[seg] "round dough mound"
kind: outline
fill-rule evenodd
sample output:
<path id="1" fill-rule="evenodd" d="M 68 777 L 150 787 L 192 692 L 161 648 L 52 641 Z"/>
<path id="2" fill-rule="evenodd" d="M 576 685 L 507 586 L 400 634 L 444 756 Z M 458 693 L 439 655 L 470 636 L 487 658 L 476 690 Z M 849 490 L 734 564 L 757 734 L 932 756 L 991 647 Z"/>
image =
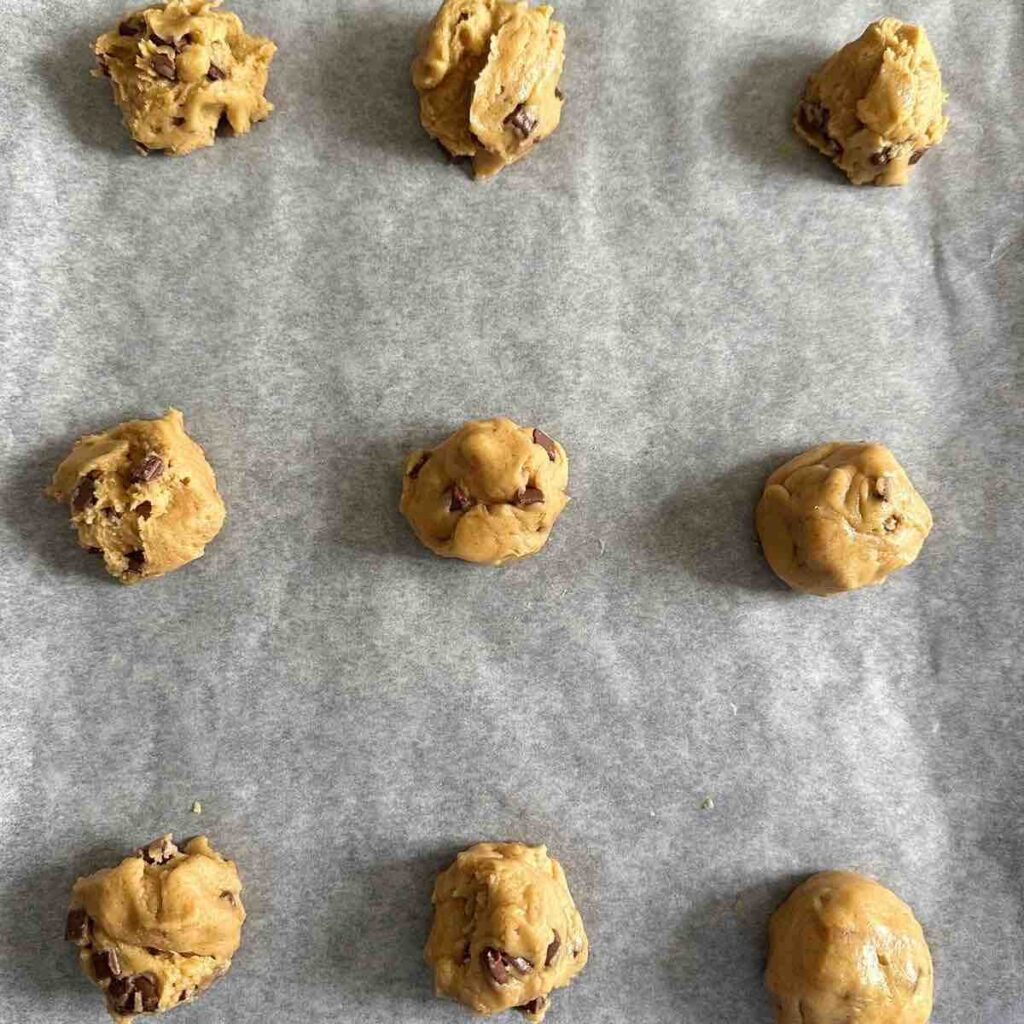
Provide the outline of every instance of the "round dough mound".
<path id="1" fill-rule="evenodd" d="M 769 477 L 756 511 L 756 525 L 765 555 L 774 572 L 795 589 L 824 597 L 884 582 L 889 573 L 913 563 L 933 525 L 930 511 L 889 449 L 880 443 L 830 442 L 810 450 L 784 464 Z"/>
<path id="2" fill-rule="evenodd" d="M 869 879 L 851 872 L 822 872 L 804 881 L 775 912 L 770 923 L 766 986 L 775 998 L 776 1024 L 925 1024 L 931 1014 L 933 981 L 931 957 L 924 935 L 910 908 L 888 889 Z"/>
<path id="3" fill-rule="evenodd" d="M 204 836 L 191 839 L 179 850 L 169 834 L 140 849 L 118 865 L 78 879 L 73 888 L 65 938 L 78 944 L 80 968 L 104 993 L 111 1016 L 120 1024 L 128 1024 L 138 1013 L 159 1013 L 191 1000 L 225 974 L 238 947 L 245 914 L 240 897 L 241 883 L 234 863 L 215 853 Z"/>
<path id="4" fill-rule="evenodd" d="M 567 502 L 568 459 L 562 446 L 538 429 L 521 427 L 507 418 L 469 421 L 437 448 L 414 451 L 406 460 L 400 509 L 423 544 L 439 555 L 492 565 L 533 554 L 543 547 L 553 526 Z"/>
<path id="5" fill-rule="evenodd" d="M 215 10 L 221 0 L 170 0 L 163 6 L 150 7 L 126 16 L 115 29 L 99 37 L 94 46 L 100 68 L 94 73 L 111 79 L 115 102 L 120 107 L 129 132 L 142 151 L 159 150 L 180 156 L 213 144 L 222 117 L 235 134 L 247 134 L 253 123 L 264 120 L 273 108 L 264 95 L 271 60 L 277 48 L 271 40 L 248 35 L 236 14 Z"/>
<path id="6" fill-rule="evenodd" d="M 493 1014 L 515 1007 L 531 1022 L 541 1021 L 550 1005 L 550 992 L 566 985 L 583 969 L 588 957 L 588 941 L 560 864 L 548 856 L 545 846 L 532 847 L 515 843 L 480 843 L 459 854 L 455 862 L 438 876 L 432 898 L 435 914 L 424 956 L 434 972 L 436 993 L 453 999 L 482 1014 Z"/>
<path id="7" fill-rule="evenodd" d="M 885 17 L 869 26 L 860 38 L 844 46 L 810 77 L 793 120 L 797 133 L 840 167 L 854 184 L 901 185 L 908 181 L 910 169 L 930 147 L 942 141 L 950 120 L 941 112 L 945 98 L 936 56 L 923 28 Z"/>
<path id="8" fill-rule="evenodd" d="M 224 524 L 225 506 L 217 490 L 214 474 L 200 446 L 185 433 L 182 414 L 173 408 L 161 419 L 128 421 L 100 434 L 82 437 L 58 468 L 46 493 L 59 502 L 69 502 L 72 524 L 77 530 L 80 546 L 103 555 L 108 573 L 128 584 L 163 575 L 200 557 Z"/>
<path id="9" fill-rule="evenodd" d="M 534 145 L 552 133 L 559 124 L 563 99 L 558 87 L 564 59 L 564 25 L 552 20 L 553 9 L 545 4 L 532 8 L 525 2 L 511 3 L 504 0 L 445 0 L 423 37 L 420 50 L 412 66 L 412 80 L 419 94 L 421 125 L 455 157 L 471 157 L 475 176 L 487 177 L 526 155 Z"/>

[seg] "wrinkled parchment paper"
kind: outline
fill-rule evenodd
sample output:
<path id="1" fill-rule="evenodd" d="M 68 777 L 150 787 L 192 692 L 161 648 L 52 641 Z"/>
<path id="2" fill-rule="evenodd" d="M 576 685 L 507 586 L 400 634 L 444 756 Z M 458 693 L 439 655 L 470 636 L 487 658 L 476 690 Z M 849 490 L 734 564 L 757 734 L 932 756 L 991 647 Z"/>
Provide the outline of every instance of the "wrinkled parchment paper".
<path id="1" fill-rule="evenodd" d="M 819 868 L 847 866 L 878 876 L 914 906 L 933 948 L 939 1024 L 1016 1024 L 1024 1019 L 1021 605 L 1024 9 L 1016 2 L 895 4 L 565 0 L 557 9 L 568 28 L 564 125 L 526 161 L 481 186 L 447 163 L 420 129 L 406 68 L 431 2 L 235 2 L 250 28 L 279 42 L 269 90 L 278 110 L 251 134 L 182 160 L 135 156 L 103 82 L 89 79 L 89 42 L 123 10 L 105 1 L 0 0 L 0 306 L 2 313 L 2 690 L 0 694 L 0 1022 L 78 1024 L 105 1018 L 61 936 L 70 882 L 162 832 L 205 833 L 241 866 L 250 921 L 230 978 L 172 1019 L 188 1022 L 446 1022 L 464 1019 L 458 1007 L 434 999 L 422 959 L 433 874 L 463 846 L 484 837 L 544 842 L 564 864 L 593 942 L 591 965 L 553 1004 L 553 1024 L 770 1021 L 761 981 L 768 914 L 796 880 Z M 158 582 L 122 589 L 75 543 L 63 510 L 40 497 L 49 474 L 79 434 L 175 405 L 207 451 L 230 509 L 226 528 L 199 563 Z M 878 589 L 826 601 L 792 596 L 767 570 L 753 541 L 752 510 L 765 475 L 784 458 L 826 438 L 886 440 L 932 508 L 937 525 L 917 564 Z M 444 562 L 421 549 L 397 512 L 402 454 L 441 439 L 465 418 L 495 414 L 541 426 L 569 449 L 573 500 L 541 556 L 502 571 Z M 789 117 L 806 74 L 832 50 L 887 12 L 924 23 L 942 61 L 953 128 L 904 190 L 857 189 L 790 133 Z"/>

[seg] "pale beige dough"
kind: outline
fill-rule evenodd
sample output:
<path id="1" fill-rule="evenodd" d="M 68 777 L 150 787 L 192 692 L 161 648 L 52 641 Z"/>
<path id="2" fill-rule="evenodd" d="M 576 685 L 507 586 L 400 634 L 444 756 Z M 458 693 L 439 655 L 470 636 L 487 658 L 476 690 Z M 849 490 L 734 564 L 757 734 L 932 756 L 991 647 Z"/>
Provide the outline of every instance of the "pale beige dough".
<path id="1" fill-rule="evenodd" d="M 480 843 L 460 853 L 453 864 L 438 876 L 433 893 L 434 919 L 424 956 L 434 972 L 435 993 L 458 1001 L 478 1013 L 488 1015 L 516 1007 L 533 1024 L 542 1020 L 550 1004 L 551 991 L 565 986 L 583 969 L 589 955 L 588 941 L 560 864 L 541 846 L 533 847 L 515 843 Z"/>
<path id="2" fill-rule="evenodd" d="M 77 944 L 80 969 L 102 990 L 111 1016 L 119 1024 L 127 1024 L 139 1013 L 159 1013 L 189 1002 L 227 972 L 240 941 L 245 912 L 240 898 L 241 884 L 235 864 L 213 850 L 205 836 L 192 838 L 180 850 L 167 834 L 114 866 L 78 879 L 73 888 L 65 938 Z"/>
<path id="3" fill-rule="evenodd" d="M 182 414 L 172 408 L 160 419 L 127 421 L 105 432 L 80 438 L 58 468 L 46 493 L 57 501 L 69 504 L 72 522 L 83 548 L 102 554 L 108 573 L 128 584 L 163 575 L 200 557 L 224 524 L 225 508 L 213 472 L 200 446 L 185 433 Z"/>
<path id="4" fill-rule="evenodd" d="M 558 127 L 563 101 L 558 85 L 564 61 L 564 27 L 553 19 L 553 9 L 546 5 L 534 7 L 504 0 L 445 0 L 422 39 L 419 53 L 412 65 L 412 81 L 420 97 L 420 116 L 423 127 L 455 157 L 471 157 L 476 177 L 489 177 L 523 156 Z"/>
<path id="5" fill-rule="evenodd" d="M 116 28 L 97 38 L 94 48 L 99 67 L 95 74 L 110 78 L 115 101 L 121 110 L 129 132 L 142 151 L 161 150 L 173 155 L 184 155 L 213 143 L 222 116 L 235 134 L 247 134 L 253 123 L 264 120 L 273 108 L 264 95 L 275 44 L 267 39 L 245 33 L 241 20 L 233 13 L 217 10 L 220 0 L 169 0 L 165 5 L 141 9 L 123 18 Z"/>
<path id="6" fill-rule="evenodd" d="M 920 926 L 909 907 L 881 884 L 854 873 L 830 870 L 811 877 L 796 888 L 770 919 L 766 986 L 774 997 L 777 1024 L 926 1024 L 932 1009 L 933 973 L 929 949 Z"/>
<path id="7" fill-rule="evenodd" d="M 910 169 L 932 146 L 942 141 L 950 120 L 942 113 L 945 100 L 937 58 L 923 28 L 885 17 L 869 26 L 860 38 L 844 46 L 810 76 L 793 120 L 797 133 L 840 167 L 854 184 L 901 185 L 907 182 Z"/>
<path id="8" fill-rule="evenodd" d="M 855 442 L 830 442 L 805 452 L 776 469 L 768 479 L 756 512 L 756 525 L 765 556 L 774 571 L 793 588 L 823 597 L 881 583 L 891 572 L 913 563 L 933 525 L 930 511 L 889 449 L 880 443 Z"/>
<path id="9" fill-rule="evenodd" d="M 564 448 L 538 428 L 521 427 L 507 418 L 470 421 L 436 448 L 413 451 L 406 459 L 400 508 L 422 543 L 439 555 L 492 565 L 533 554 L 544 546 L 551 530 L 567 501 L 568 461 Z"/>

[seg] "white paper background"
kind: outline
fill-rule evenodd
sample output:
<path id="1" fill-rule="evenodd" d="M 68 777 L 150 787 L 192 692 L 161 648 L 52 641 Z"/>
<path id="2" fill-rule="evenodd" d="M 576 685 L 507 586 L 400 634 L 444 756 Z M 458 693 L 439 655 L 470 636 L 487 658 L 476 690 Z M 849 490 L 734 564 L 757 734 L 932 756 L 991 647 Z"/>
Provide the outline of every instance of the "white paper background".
<path id="1" fill-rule="evenodd" d="M 236 2 L 249 27 L 278 41 L 270 91 L 278 111 L 249 136 L 181 160 L 136 157 L 102 82 L 89 80 L 89 43 L 122 9 L 102 1 L 0 0 L 0 305 L 2 321 L 2 687 L 0 710 L 0 1022 L 66 1024 L 105 1019 L 60 935 L 70 882 L 163 831 L 205 832 L 241 866 L 250 917 L 232 975 L 174 1021 L 442 1022 L 463 1019 L 459 1007 L 434 999 L 422 960 L 432 876 L 461 846 L 485 837 L 545 842 L 564 863 L 594 945 L 591 965 L 553 1004 L 556 1024 L 769 1021 L 761 980 L 767 915 L 799 876 L 845 865 L 880 876 L 916 908 L 936 958 L 936 1022 L 1010 1024 L 1024 1020 L 1021 625 L 1024 10 L 1016 0 L 884 6 L 872 2 L 561 3 L 569 35 L 564 126 L 527 161 L 482 186 L 447 164 L 419 128 L 406 66 L 430 2 Z M 128 590 L 108 581 L 40 490 L 77 435 L 178 405 L 214 464 L 230 513 L 203 561 L 161 581 Z M 768 470 L 821 439 L 862 437 L 888 441 L 935 513 L 936 527 L 918 563 L 879 589 L 824 602 L 790 595 L 765 568 L 752 539 L 752 508 Z M 573 500 L 541 556 L 501 572 L 438 560 L 419 547 L 397 512 L 401 456 L 472 417 L 499 413 L 545 428 L 569 449 Z M 886 12 L 925 23 L 941 59 L 954 124 L 905 190 L 856 189 L 790 133 L 788 118 L 807 71 Z"/>

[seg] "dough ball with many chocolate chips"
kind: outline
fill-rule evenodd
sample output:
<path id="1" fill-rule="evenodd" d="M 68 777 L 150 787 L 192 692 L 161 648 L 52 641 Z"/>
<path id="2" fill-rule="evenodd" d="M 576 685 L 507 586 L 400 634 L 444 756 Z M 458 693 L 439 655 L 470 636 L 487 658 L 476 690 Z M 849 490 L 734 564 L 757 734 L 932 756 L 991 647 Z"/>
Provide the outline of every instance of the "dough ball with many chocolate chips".
<path id="1" fill-rule="evenodd" d="M 423 37 L 412 71 L 413 83 L 419 94 L 421 125 L 455 157 L 471 157 L 476 177 L 489 177 L 523 156 L 558 127 L 563 101 L 558 85 L 563 65 L 565 31 L 561 24 L 553 20 L 553 9 L 546 5 L 534 7 L 504 0 L 445 0 Z"/>
<path id="2" fill-rule="evenodd" d="M 774 572 L 795 589 L 824 597 L 884 582 L 888 574 L 914 562 L 932 526 L 932 514 L 889 449 L 880 443 L 852 442 L 830 442 L 807 451 L 779 467 L 768 479 L 756 512 L 756 525 L 764 553 Z"/>
<path id="3" fill-rule="evenodd" d="M 140 849 L 117 865 L 78 879 L 73 888 L 65 938 L 77 944 L 81 971 L 103 991 L 109 1012 L 118 1024 L 128 1024 L 137 1014 L 162 1012 L 192 1000 L 228 971 L 238 946 L 245 915 L 240 896 L 241 884 L 235 864 L 213 850 L 205 836 L 189 839 L 180 850 L 169 834 Z"/>
<path id="4" fill-rule="evenodd" d="M 233 13 L 217 10 L 220 0 L 169 0 L 166 4 L 139 10 L 123 18 L 115 28 L 96 39 L 97 75 L 110 79 L 115 101 L 121 110 L 128 130 L 142 152 L 157 150 L 180 156 L 214 143 L 218 126 L 225 122 L 235 134 L 247 134 L 253 123 L 264 120 L 273 108 L 264 95 L 275 44 L 267 39 L 247 34 L 240 19 Z"/>
<path id="5" fill-rule="evenodd" d="M 80 546 L 102 555 L 108 572 L 126 584 L 163 575 L 200 557 L 224 524 L 225 510 L 213 472 L 201 447 L 185 433 L 182 414 L 172 408 L 160 419 L 127 421 L 105 432 L 81 438 L 58 468 L 46 493 L 52 498 L 69 504 L 72 524 L 77 530 Z"/>
<path id="6" fill-rule="evenodd" d="M 773 915 L 770 924 L 766 986 L 774 997 L 777 1024 L 926 1024 L 932 1009 L 933 973 L 929 949 L 920 926 L 909 907 L 893 893 L 875 881 L 851 872 L 829 871 L 812 876 L 795 889 Z"/>
<path id="7" fill-rule="evenodd" d="M 460 853 L 454 862 L 438 876 L 433 892 L 434 920 L 424 955 L 434 974 L 436 994 L 452 998 L 480 1014 L 493 1014 L 515 1007 L 533 1024 L 541 1021 L 550 1005 L 551 991 L 565 986 L 583 969 L 588 957 L 588 940 L 559 862 L 548 856 L 545 846 L 532 847 L 516 843 L 480 843 Z"/>
<path id="8" fill-rule="evenodd" d="M 892 18 L 884 18 L 868 26 L 860 38 L 846 45 L 810 76 L 794 117 L 794 128 L 805 141 L 833 160 L 854 184 L 901 185 L 908 181 L 909 171 L 931 147 L 941 141 L 950 122 L 942 110 L 945 99 L 937 59 L 924 29 Z"/>
<path id="9" fill-rule="evenodd" d="M 470 421 L 435 449 L 413 451 L 406 460 L 400 509 L 423 544 L 439 555 L 493 565 L 536 553 L 543 545 L 567 501 L 568 460 L 563 447 L 538 428 L 522 427 L 506 418 Z"/>

